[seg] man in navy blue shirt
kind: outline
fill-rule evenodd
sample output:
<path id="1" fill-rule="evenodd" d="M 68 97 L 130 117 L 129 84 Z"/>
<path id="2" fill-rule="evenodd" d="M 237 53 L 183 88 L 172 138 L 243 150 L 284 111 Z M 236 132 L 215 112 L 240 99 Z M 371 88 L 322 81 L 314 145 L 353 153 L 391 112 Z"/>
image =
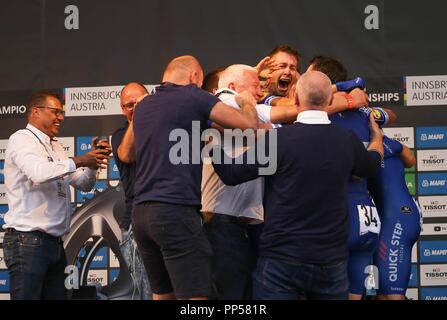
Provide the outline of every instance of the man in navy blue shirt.
<path id="1" fill-rule="evenodd" d="M 256 101 L 248 92 L 239 94 L 236 99 L 241 108 L 235 109 L 223 103 L 216 97 L 201 89 L 203 78 L 203 72 L 198 60 L 191 56 L 182 56 L 171 61 L 164 72 L 162 84 L 150 95 L 144 98 L 136 108 L 133 121 L 126 133 L 122 145 L 132 146 L 121 150 L 129 150 L 126 154 L 118 150 L 121 160 L 126 161 L 136 159 L 135 207 L 132 217 L 132 224 L 137 242 L 141 252 L 148 275 L 154 299 L 206 299 L 212 295 L 211 265 L 212 250 L 204 232 L 200 213 L 202 164 L 200 155 L 202 146 L 201 137 L 203 130 L 207 128 L 210 120 L 225 128 L 256 129 L 258 124 L 257 113 L 254 107 Z"/>
<path id="2" fill-rule="evenodd" d="M 119 171 L 121 183 L 124 190 L 125 198 L 125 211 L 119 222 L 120 227 L 122 234 L 122 239 L 120 245 L 120 249 L 123 256 L 131 273 L 134 284 L 138 289 L 138 296 L 132 296 L 136 298 L 143 300 L 151 299 L 149 283 L 142 259 L 136 244 L 131 226 L 131 216 L 133 208 L 134 194 L 134 188 L 136 163 L 126 163 L 122 162 L 118 155 L 118 151 L 125 133 L 133 117 L 134 109 L 139 98 L 149 94 L 144 85 L 137 82 L 130 82 L 121 91 L 120 98 L 120 102 L 122 113 L 126 118 L 126 122 L 124 126 L 118 129 L 113 133 L 111 142 L 116 165 Z"/>
<path id="3" fill-rule="evenodd" d="M 297 84 L 296 104 L 300 110 L 295 124 L 277 129 L 277 144 L 265 146 L 270 150 L 277 147 L 277 169 L 275 174 L 265 177 L 264 207 L 265 211 L 265 223 L 260 242 L 260 255 L 254 275 L 254 299 L 298 299 L 304 297 L 308 299 L 348 299 L 347 261 L 348 257 L 348 221 L 347 194 L 349 177 L 353 174 L 360 176 L 370 176 L 375 174 L 380 165 L 383 153 L 382 138 L 377 124 L 372 124 L 371 141 L 367 151 L 359 139 L 352 133 L 331 124 L 324 109 L 329 105 L 332 97 L 331 84 L 327 76 L 317 71 L 311 71 L 302 75 Z M 214 164 L 216 171 L 224 183 L 233 185 L 259 177 L 259 164 Z"/>

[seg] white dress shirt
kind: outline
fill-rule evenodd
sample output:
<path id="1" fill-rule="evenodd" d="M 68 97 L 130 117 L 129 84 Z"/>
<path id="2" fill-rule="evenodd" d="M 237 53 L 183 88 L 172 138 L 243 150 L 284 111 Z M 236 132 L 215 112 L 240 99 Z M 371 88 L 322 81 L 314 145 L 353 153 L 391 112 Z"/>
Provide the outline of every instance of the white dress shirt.
<path id="1" fill-rule="evenodd" d="M 331 122 L 329 119 L 327 112 L 318 110 L 306 110 L 299 113 L 298 113 L 296 122 L 294 123 L 300 122 L 298 123 L 309 124 L 330 124 Z"/>
<path id="2" fill-rule="evenodd" d="M 203 163 L 202 178 L 202 211 L 224 214 L 232 216 L 249 218 L 253 219 L 253 223 L 258 223 L 263 222 L 264 211 L 262 203 L 263 199 L 263 179 L 262 177 L 234 186 L 227 186 L 220 180 L 211 163 Z M 226 88 L 224 89 L 219 89 L 216 93 L 221 101 L 234 108 L 240 109 L 235 100 L 236 92 Z M 255 107 L 257 111 L 259 120 L 266 123 L 270 123 L 270 112 L 272 107 L 262 104 L 257 104 Z M 236 157 L 243 153 L 245 149 L 241 148 L 235 149 L 231 142 L 228 146 L 223 139 L 223 151 L 230 157 Z"/>
<path id="3" fill-rule="evenodd" d="M 71 198 L 69 185 L 84 191 L 89 191 L 94 187 L 96 170 L 92 170 L 88 168 L 76 168 L 74 161 L 66 156 L 61 145 L 33 126 L 29 123 L 25 129 L 19 130 L 9 138 L 4 167 L 5 184 L 9 210 L 5 215 L 3 228 L 14 228 L 19 231 L 28 231 L 39 230 L 54 236 L 61 236 L 68 232 L 72 210 L 70 203 Z"/>

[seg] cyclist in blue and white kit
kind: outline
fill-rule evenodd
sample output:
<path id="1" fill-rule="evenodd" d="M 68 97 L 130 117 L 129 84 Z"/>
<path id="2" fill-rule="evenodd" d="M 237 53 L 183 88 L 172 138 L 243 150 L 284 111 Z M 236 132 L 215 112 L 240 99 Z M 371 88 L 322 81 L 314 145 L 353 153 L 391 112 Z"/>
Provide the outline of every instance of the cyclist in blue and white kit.
<path id="1" fill-rule="evenodd" d="M 379 240 L 379 245 L 374 257 L 374 263 L 378 267 L 379 279 L 378 298 L 384 300 L 404 300 L 411 272 L 411 254 L 412 248 L 419 236 L 421 229 L 421 215 L 419 207 L 409 192 L 404 177 L 404 167 L 411 167 L 415 165 L 416 160 L 410 149 L 398 142 L 384 136 L 383 140 L 384 150 L 384 161 L 377 176 L 368 181 L 371 193 L 375 200 L 382 223 L 382 227 Z"/>
<path id="2" fill-rule="evenodd" d="M 350 224 L 350 229 L 348 243 L 350 254 L 348 262 L 348 274 L 350 282 L 349 293 L 350 291 L 349 299 L 354 300 L 360 300 L 365 292 L 365 282 L 373 262 L 373 255 L 378 243 L 381 222 L 375 205 L 368 191 L 367 184 L 367 180 L 352 176 L 350 179 L 348 192 Z M 364 107 L 357 110 L 348 110 L 330 115 L 329 118 L 331 122 L 341 127 L 354 131 L 366 147 L 369 143 L 370 139 L 369 116 L 372 111 L 378 125 L 385 125 L 389 120 L 389 116 L 387 112 L 380 108 L 376 108 L 372 109 Z M 350 90 L 355 85 L 355 81 L 346 81 L 347 73 L 345 68 L 340 61 L 330 57 L 326 57 L 318 56 L 311 60 L 308 70 L 316 70 L 327 74 L 335 86 L 338 91 L 345 91 L 348 84 Z M 364 86 L 364 81 L 356 81 L 360 87 Z"/>

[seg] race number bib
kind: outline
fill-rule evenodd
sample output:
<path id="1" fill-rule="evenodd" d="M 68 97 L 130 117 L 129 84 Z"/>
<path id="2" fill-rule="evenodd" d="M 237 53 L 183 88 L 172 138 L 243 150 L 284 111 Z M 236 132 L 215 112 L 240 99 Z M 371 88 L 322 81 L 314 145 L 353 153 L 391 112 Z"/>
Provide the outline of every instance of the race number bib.
<path id="1" fill-rule="evenodd" d="M 363 235 L 369 232 L 379 234 L 381 225 L 379 216 L 376 207 L 374 207 L 363 205 L 357 205 L 357 208 L 359 216 L 360 231 L 360 235 Z"/>

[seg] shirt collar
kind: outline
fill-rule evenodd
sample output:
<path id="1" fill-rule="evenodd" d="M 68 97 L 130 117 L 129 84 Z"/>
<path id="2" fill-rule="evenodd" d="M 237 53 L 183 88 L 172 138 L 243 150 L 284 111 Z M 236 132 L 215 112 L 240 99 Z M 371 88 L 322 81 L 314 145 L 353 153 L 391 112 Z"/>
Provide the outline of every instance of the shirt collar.
<path id="1" fill-rule="evenodd" d="M 225 93 L 235 95 L 237 95 L 237 92 L 228 88 L 222 88 L 218 89 L 215 93 L 215 96 L 219 97 L 220 95 Z"/>
<path id="2" fill-rule="evenodd" d="M 41 138 L 41 141 L 47 143 L 47 144 L 51 144 L 51 141 L 57 141 L 55 138 L 51 139 L 50 138 L 50 137 L 32 125 L 28 123 L 26 128 L 30 130 L 39 137 L 40 140 Z"/>
<path id="3" fill-rule="evenodd" d="M 295 123 L 312 124 L 330 124 L 331 122 L 328 117 L 328 116 L 327 112 L 318 110 L 306 110 L 299 113 L 295 122 Z"/>

